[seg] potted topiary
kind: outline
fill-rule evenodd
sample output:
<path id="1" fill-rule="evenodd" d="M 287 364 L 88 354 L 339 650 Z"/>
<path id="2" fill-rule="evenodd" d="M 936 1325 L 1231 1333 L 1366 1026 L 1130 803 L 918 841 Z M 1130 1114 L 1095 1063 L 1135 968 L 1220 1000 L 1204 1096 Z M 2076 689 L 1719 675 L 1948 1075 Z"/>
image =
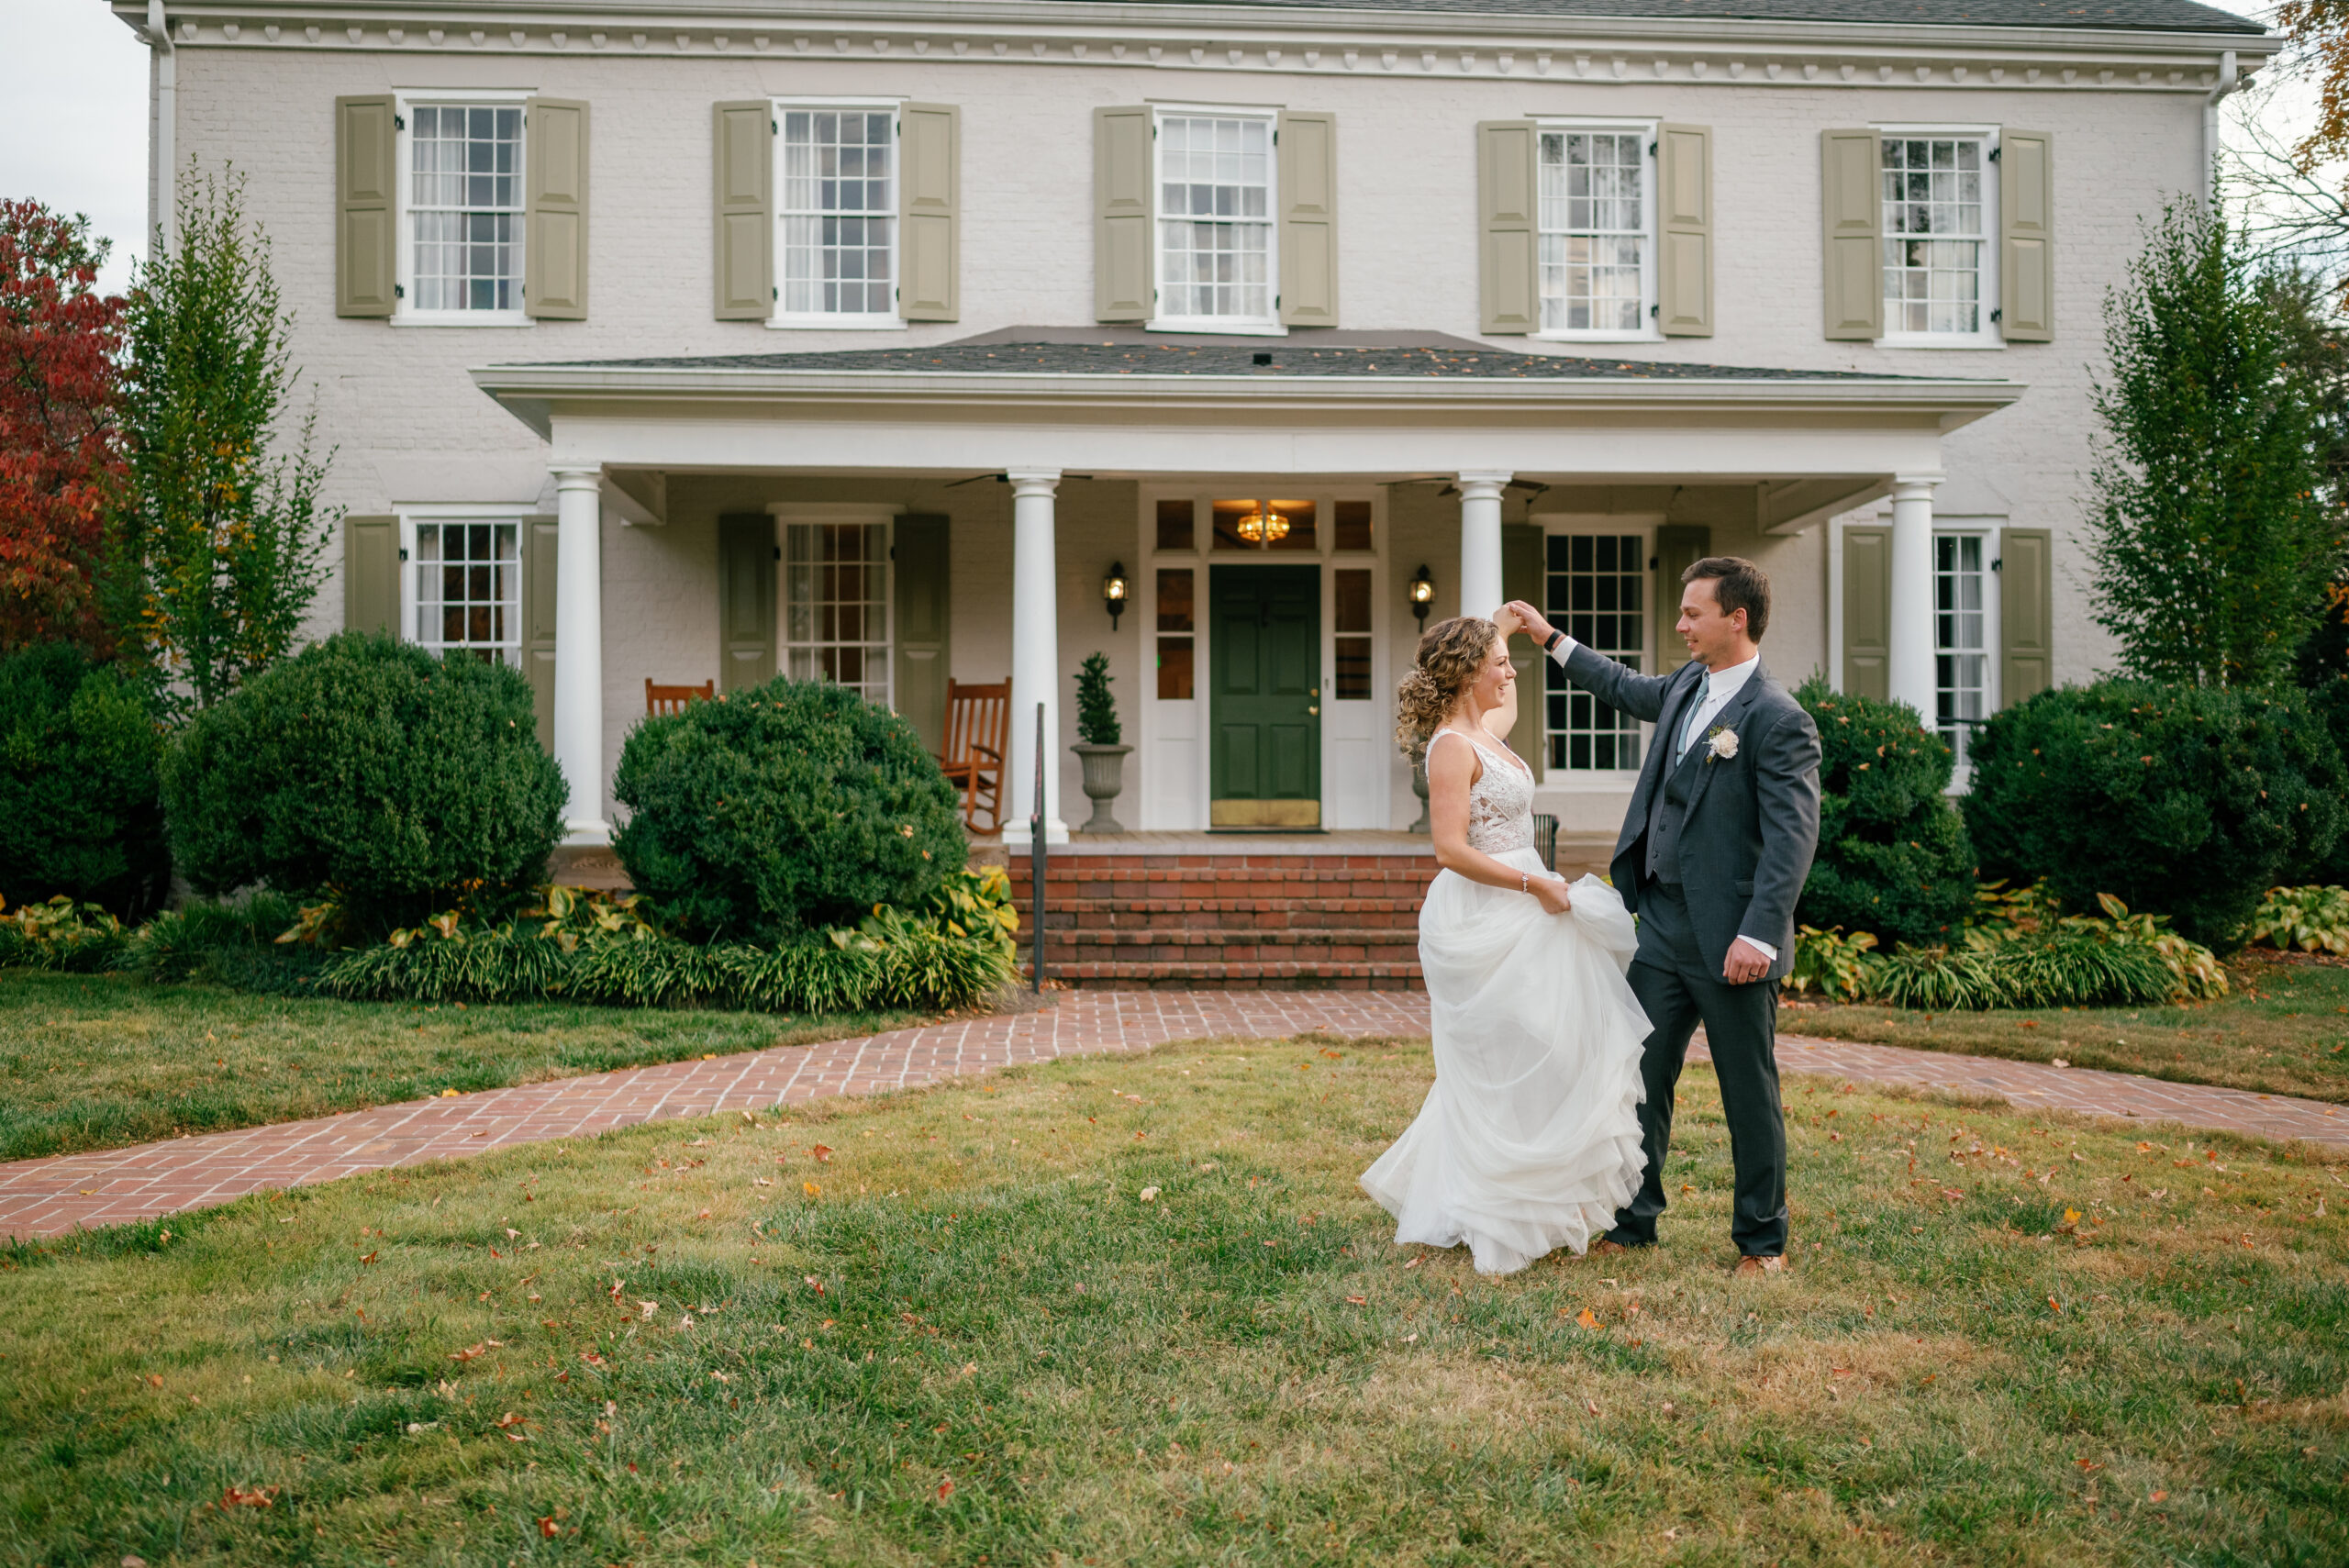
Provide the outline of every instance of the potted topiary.
<path id="1" fill-rule="evenodd" d="M 1133 748 L 1120 743 L 1121 730 L 1112 695 L 1106 655 L 1097 651 L 1084 662 L 1077 678 L 1078 728 L 1081 739 L 1073 748 L 1082 760 L 1084 793 L 1094 802 L 1092 817 L 1078 830 L 1088 833 L 1117 834 L 1125 830 L 1111 815 L 1110 805 L 1122 790 L 1122 760 Z"/>

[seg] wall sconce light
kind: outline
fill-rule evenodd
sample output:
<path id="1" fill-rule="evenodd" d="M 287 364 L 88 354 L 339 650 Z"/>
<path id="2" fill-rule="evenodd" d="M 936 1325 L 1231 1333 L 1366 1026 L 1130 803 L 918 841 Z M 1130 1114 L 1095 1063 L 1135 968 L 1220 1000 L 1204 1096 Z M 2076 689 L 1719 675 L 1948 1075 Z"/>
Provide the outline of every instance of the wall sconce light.
<path id="1" fill-rule="evenodd" d="M 1427 566 L 1421 564 L 1409 584 L 1409 594 L 1411 610 L 1422 629 L 1431 609 L 1434 595 L 1434 584 Z"/>
<path id="2" fill-rule="evenodd" d="M 1122 562 L 1114 562 L 1102 584 L 1102 595 L 1112 622 L 1113 633 L 1117 628 L 1119 617 L 1126 606 L 1129 592 L 1129 585 Z"/>

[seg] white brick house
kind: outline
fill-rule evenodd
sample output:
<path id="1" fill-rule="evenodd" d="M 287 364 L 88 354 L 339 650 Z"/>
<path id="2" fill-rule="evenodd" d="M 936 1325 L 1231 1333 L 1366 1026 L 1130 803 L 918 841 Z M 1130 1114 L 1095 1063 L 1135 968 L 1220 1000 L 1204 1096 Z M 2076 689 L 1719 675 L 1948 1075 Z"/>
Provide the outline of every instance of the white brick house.
<path id="1" fill-rule="evenodd" d="M 611 769 L 651 681 L 740 687 L 781 672 L 855 682 L 935 734 L 947 682 L 1013 681 L 1010 836 L 1024 836 L 1037 702 L 1053 739 L 1046 817 L 1075 793 L 1072 678 L 1085 654 L 1108 653 L 1127 726 L 1129 826 L 1401 828 L 1418 814 L 1387 699 L 1413 644 L 1415 579 L 1436 617 L 1536 595 L 1586 641 L 1653 668 L 1670 665 L 1677 566 L 1704 551 L 1751 555 L 1777 584 L 1765 652 L 1777 673 L 1903 697 L 1950 727 L 2101 662 L 2076 550 L 2102 298 L 2162 201 L 2204 185 L 2212 96 L 2269 57 L 2277 39 L 2188 0 L 2111 0 L 2082 10 L 1990 0 L 1926 26 L 1910 0 L 1561 0 L 1339 5 L 506 0 L 494 7 L 378 0 L 116 4 L 154 47 L 157 167 L 237 165 L 269 236 L 348 524 L 316 630 L 359 623 L 511 659 L 532 674 L 581 844 L 607 832 Z M 1518 742 L 1542 765 L 1540 803 L 1573 830 L 1613 826 L 1642 739 L 1558 688 L 1522 705 Z M 1102 594 L 1114 566 L 1130 590 L 1114 620 Z"/>

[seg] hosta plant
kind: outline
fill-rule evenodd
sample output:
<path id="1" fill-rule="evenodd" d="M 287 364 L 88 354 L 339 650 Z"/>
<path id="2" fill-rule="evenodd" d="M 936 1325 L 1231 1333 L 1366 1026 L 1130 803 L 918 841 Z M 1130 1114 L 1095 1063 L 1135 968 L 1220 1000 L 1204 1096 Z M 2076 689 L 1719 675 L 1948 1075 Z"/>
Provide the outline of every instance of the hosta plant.
<path id="1" fill-rule="evenodd" d="M 2336 955 L 2349 954 L 2349 888 L 2334 885 L 2272 888 L 2253 915 L 2251 942 L 2287 951 L 2321 951 Z"/>

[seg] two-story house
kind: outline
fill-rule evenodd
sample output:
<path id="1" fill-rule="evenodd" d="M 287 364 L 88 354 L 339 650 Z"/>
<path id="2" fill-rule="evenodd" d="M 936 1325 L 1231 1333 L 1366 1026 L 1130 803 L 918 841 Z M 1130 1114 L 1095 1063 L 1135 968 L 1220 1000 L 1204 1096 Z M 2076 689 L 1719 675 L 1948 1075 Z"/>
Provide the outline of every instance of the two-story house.
<path id="1" fill-rule="evenodd" d="M 1074 793 L 1071 682 L 1080 659 L 1106 651 L 1136 751 L 1120 815 L 1142 828 L 1403 828 L 1420 806 L 1391 740 L 1391 694 L 1422 621 L 1528 595 L 1596 648 L 1651 670 L 1674 665 L 1677 570 L 1702 552 L 1750 555 L 1776 582 L 1769 663 L 1913 703 L 1964 747 L 1966 722 L 2102 661 L 2078 545 L 2102 303 L 2162 201 L 2206 187 L 2214 102 L 2278 46 L 2254 25 L 2188 1 L 1554 0 L 1248 4 L 1037 0 L 116 0 L 153 49 L 157 222 L 170 235 L 173 172 L 233 162 L 270 237 L 347 521 L 319 617 L 513 662 L 530 673 L 583 845 L 608 832 L 612 767 L 651 681 L 739 688 L 783 673 L 850 684 L 937 735 L 949 682 L 1012 682 L 1009 837 L 1025 836 L 1041 703 L 1051 832 Z M 1541 765 L 1540 806 L 1574 831 L 1612 828 L 1647 737 L 1556 683 L 1521 703 L 1518 744 Z"/>

